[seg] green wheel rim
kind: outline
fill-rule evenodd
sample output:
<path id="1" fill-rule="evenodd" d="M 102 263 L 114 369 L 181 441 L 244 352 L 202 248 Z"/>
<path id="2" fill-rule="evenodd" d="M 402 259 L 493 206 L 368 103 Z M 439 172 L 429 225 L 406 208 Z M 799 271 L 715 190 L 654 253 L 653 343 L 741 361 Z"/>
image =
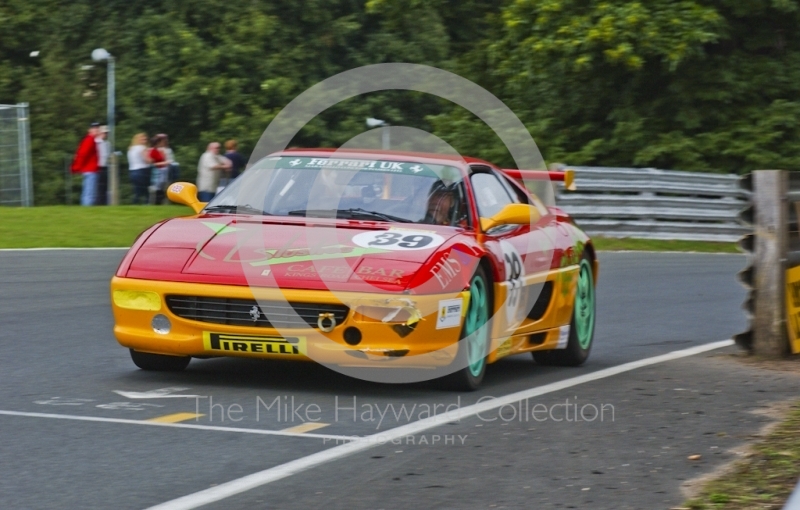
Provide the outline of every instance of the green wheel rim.
<path id="1" fill-rule="evenodd" d="M 584 350 L 589 348 L 592 340 L 594 325 L 595 303 L 595 297 L 591 265 L 587 260 L 582 260 L 580 266 L 575 302 L 574 323 L 579 346 Z"/>
<path id="2" fill-rule="evenodd" d="M 487 348 L 488 328 L 483 327 L 488 320 L 488 299 L 485 281 L 479 277 L 474 277 L 470 286 L 470 296 L 465 323 L 468 367 L 471 374 L 476 378 L 480 375 L 484 367 Z"/>

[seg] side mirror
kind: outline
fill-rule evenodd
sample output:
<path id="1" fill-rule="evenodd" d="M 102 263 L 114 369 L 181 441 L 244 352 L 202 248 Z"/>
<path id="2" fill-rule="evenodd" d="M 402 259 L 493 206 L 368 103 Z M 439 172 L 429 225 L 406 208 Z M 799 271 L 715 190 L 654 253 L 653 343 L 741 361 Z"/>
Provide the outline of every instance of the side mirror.
<path id="1" fill-rule="evenodd" d="M 531 224 L 538 222 L 541 216 L 537 208 L 532 205 L 526 204 L 508 204 L 495 215 L 490 218 L 480 218 L 481 229 L 485 232 L 499 225 L 514 224 L 518 225 Z"/>
<path id="2" fill-rule="evenodd" d="M 167 192 L 167 197 L 173 202 L 188 206 L 197 214 L 204 208 L 207 203 L 199 201 L 197 197 L 197 188 L 195 184 L 184 182 L 177 182 L 169 185 Z"/>

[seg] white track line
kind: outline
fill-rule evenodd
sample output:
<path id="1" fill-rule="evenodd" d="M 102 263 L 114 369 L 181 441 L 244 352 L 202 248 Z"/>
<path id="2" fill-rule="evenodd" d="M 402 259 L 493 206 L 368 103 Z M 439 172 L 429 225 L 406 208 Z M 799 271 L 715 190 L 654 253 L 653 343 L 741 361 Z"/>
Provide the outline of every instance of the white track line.
<path id="1" fill-rule="evenodd" d="M 341 441 L 351 441 L 361 439 L 357 436 L 329 435 L 325 434 L 303 433 L 257 429 L 201 425 L 181 423 L 166 423 L 141 420 L 97 417 L 74 415 L 12 411 L 0 410 L 0 415 L 10 416 L 43 418 L 69 420 L 139 425 L 212 431 L 219 431 L 263 435 L 285 436 L 301 438 L 314 438 Z"/>
<path id="2" fill-rule="evenodd" d="M 151 507 L 147 510 L 189 510 L 221 500 L 335 460 L 390 442 L 395 439 L 417 434 L 442 424 L 463 419 L 510 404 L 623 373 L 640 368 L 690 356 L 733 345 L 734 340 L 725 340 L 628 363 L 519 392 L 426 418 L 379 433 L 368 436 L 271 468 Z"/>
<path id="3" fill-rule="evenodd" d="M 800 510 L 800 482 L 799 481 L 793 493 L 791 494 L 784 507 L 783 510 Z"/>
<path id="4" fill-rule="evenodd" d="M 91 250 L 127 250 L 131 247 L 59 247 L 44 247 L 42 248 L 12 248 L 0 249 L 0 252 L 17 252 L 40 251 L 68 251 Z"/>

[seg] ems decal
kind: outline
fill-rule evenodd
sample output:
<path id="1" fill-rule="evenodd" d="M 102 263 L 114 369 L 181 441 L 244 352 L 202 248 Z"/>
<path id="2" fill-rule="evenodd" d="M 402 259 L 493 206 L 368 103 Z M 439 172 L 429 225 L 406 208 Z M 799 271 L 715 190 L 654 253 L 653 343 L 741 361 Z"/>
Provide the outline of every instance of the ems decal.
<path id="1" fill-rule="evenodd" d="M 440 285 L 442 290 L 446 289 L 451 283 L 462 271 L 462 265 L 454 251 L 451 252 L 434 264 L 432 268 L 429 270 L 432 275 Z"/>

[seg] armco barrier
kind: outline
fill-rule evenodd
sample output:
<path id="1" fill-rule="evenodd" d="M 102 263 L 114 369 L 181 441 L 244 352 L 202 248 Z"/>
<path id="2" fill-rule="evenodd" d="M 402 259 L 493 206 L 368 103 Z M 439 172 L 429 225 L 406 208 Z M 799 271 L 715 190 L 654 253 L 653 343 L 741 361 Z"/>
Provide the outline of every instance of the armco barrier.
<path id="1" fill-rule="evenodd" d="M 738 175 L 702 173 L 670 170 L 566 166 L 575 171 L 576 191 L 557 191 L 557 205 L 570 214 L 583 229 L 591 235 L 610 237 L 628 237 L 645 239 L 735 241 L 749 231 L 737 221 L 737 215 L 746 204 L 746 193 L 737 186 Z"/>
<path id="2" fill-rule="evenodd" d="M 746 267 L 739 272 L 738 279 L 749 291 L 744 307 L 750 320 L 748 330 L 733 336 L 737 344 L 756 355 L 772 358 L 779 358 L 800 354 L 800 261 L 800 237 L 798 233 L 798 213 L 800 209 L 800 173 L 781 170 L 756 170 L 740 178 L 739 184 L 748 197 L 747 206 L 739 213 L 740 220 L 752 231 L 739 241 L 739 247 L 748 254 Z"/>

